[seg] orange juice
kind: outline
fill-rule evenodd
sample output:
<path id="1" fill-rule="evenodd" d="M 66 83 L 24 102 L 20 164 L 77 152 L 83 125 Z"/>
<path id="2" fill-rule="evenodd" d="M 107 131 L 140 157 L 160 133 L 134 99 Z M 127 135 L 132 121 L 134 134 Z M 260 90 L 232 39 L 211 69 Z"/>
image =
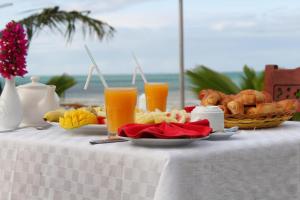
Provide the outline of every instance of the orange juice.
<path id="1" fill-rule="evenodd" d="M 158 109 L 161 111 L 166 111 L 167 98 L 168 94 L 168 84 L 166 83 L 145 83 L 144 87 L 146 98 L 147 111 L 155 111 L 153 110 Z"/>
<path id="2" fill-rule="evenodd" d="M 116 136 L 119 127 L 126 124 L 130 123 L 134 123 L 135 119 L 135 110 L 137 98 L 137 89 L 135 88 L 131 88 L 122 87 L 118 88 L 106 88 L 104 92 L 105 100 L 105 105 L 107 121 L 107 125 L 109 134 L 109 136 Z"/>

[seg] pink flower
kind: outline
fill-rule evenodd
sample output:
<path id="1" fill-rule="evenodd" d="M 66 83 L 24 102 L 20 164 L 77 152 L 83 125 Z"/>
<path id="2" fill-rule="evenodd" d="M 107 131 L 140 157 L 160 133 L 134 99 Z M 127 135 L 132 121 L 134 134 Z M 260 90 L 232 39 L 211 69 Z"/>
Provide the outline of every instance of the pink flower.
<path id="1" fill-rule="evenodd" d="M 26 39 L 26 35 L 24 30 L 21 24 L 12 21 L 7 24 L 5 29 L 1 31 L 0 46 L 0 72 L 3 77 L 9 79 L 13 76 L 23 76 L 27 73 L 26 68 L 26 58 L 28 47 L 28 40 Z"/>

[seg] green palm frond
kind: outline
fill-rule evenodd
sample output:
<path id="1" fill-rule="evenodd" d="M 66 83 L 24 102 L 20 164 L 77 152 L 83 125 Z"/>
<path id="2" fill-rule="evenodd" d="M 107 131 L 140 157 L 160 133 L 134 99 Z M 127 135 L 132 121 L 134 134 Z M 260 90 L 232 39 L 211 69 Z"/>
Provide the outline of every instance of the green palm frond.
<path id="1" fill-rule="evenodd" d="M 264 89 L 264 78 L 265 74 L 264 72 L 260 72 L 257 74 L 257 78 L 255 84 L 256 82 L 255 86 L 255 89 L 261 91 Z"/>
<path id="2" fill-rule="evenodd" d="M 73 77 L 66 74 L 64 74 L 60 76 L 54 76 L 45 84 L 50 85 L 55 85 L 56 87 L 56 91 L 57 93 L 60 97 L 64 95 L 65 91 L 72 87 L 76 84 L 76 80 Z"/>
<path id="3" fill-rule="evenodd" d="M 241 84 L 241 88 L 244 89 L 248 88 L 252 88 L 254 87 L 254 83 L 253 80 L 256 79 L 256 73 L 253 69 L 249 68 L 246 64 L 243 69 L 243 74 L 241 78 L 242 78 Z"/>
<path id="4" fill-rule="evenodd" d="M 240 84 L 242 90 L 246 89 L 250 89 L 261 90 L 263 89 L 264 72 L 256 73 L 254 69 L 251 68 L 246 65 L 243 67 L 243 71 L 242 80 Z"/>
<path id="5" fill-rule="evenodd" d="M 78 23 L 82 26 L 81 28 L 84 35 L 85 36 L 87 32 L 91 35 L 95 35 L 100 41 L 106 36 L 112 36 L 115 30 L 112 26 L 100 20 L 89 17 L 90 11 L 68 11 L 60 10 L 58 6 L 55 7 L 43 9 L 41 13 L 34 14 L 19 21 L 26 29 L 29 41 L 32 39 L 33 35 L 41 31 L 44 27 L 48 27 L 53 31 L 57 31 L 65 36 L 68 42 L 71 42 L 75 32 L 76 32 Z"/>
<path id="6" fill-rule="evenodd" d="M 300 121 L 300 112 L 296 113 L 295 113 L 291 120 L 292 121 Z"/>
<path id="7" fill-rule="evenodd" d="M 240 86 L 236 85 L 230 78 L 223 74 L 215 71 L 204 66 L 198 66 L 191 70 L 186 71 L 191 83 L 191 88 L 197 95 L 201 89 L 212 89 L 220 91 L 227 94 L 233 94 L 237 93 L 241 90 L 250 89 L 263 90 L 264 73 L 262 72 L 257 73 L 255 70 L 245 65 L 243 69 L 243 74 L 241 78 Z"/>
<path id="8" fill-rule="evenodd" d="M 223 92 L 227 94 L 232 94 L 236 93 L 240 91 L 240 88 L 228 77 L 227 76 L 217 72 L 202 65 L 198 66 L 192 70 L 188 70 L 186 73 L 188 77 L 190 80 L 191 86 L 191 88 L 197 95 L 201 89 L 212 89 L 217 90 Z"/>

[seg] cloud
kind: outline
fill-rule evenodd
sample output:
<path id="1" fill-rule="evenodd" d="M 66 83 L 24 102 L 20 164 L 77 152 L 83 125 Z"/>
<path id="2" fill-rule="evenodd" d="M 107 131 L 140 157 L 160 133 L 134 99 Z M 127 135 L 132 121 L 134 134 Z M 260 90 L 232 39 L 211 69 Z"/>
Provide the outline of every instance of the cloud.
<path id="1" fill-rule="evenodd" d="M 163 13 L 157 13 L 157 15 L 154 15 L 150 12 L 145 12 L 143 13 L 129 13 L 125 15 L 123 13 L 117 14 L 108 15 L 104 15 L 94 16 L 98 19 L 104 20 L 114 27 L 119 28 L 130 28 L 135 29 L 152 28 L 157 29 L 165 27 L 172 25 L 174 25 L 174 17 L 176 20 L 176 16 L 170 15 Z"/>
<path id="2" fill-rule="evenodd" d="M 211 25 L 211 29 L 217 31 L 234 30 L 249 29 L 254 27 L 258 25 L 257 24 L 255 21 L 242 21 L 236 20 L 234 21 L 222 21 L 216 22 Z"/>
<path id="3" fill-rule="evenodd" d="M 83 10 L 84 9 L 91 10 L 92 8 L 93 12 L 94 13 L 103 13 L 115 11 L 130 6 L 137 4 L 146 3 L 144 2 L 156 1 L 154 0 L 108 0 L 104 1 L 94 0 L 88 0 L 86 1 L 77 1 L 72 3 L 68 3 L 70 2 L 64 4 L 64 8 L 69 9 Z M 155 0 L 157 1 L 159 0 Z"/>
<path id="4" fill-rule="evenodd" d="M 201 20 L 204 24 L 205 28 L 209 28 L 211 30 L 216 32 L 220 32 L 224 34 L 231 34 L 232 36 L 238 34 L 240 35 L 258 37 L 263 35 L 276 36 L 280 36 L 285 37 L 294 35 L 300 32 L 300 24 L 298 23 L 300 19 L 299 9 L 299 5 L 289 6 L 281 6 L 275 5 L 272 7 L 260 10 L 254 11 L 253 10 L 241 12 L 242 11 L 230 12 L 222 12 L 214 15 L 213 13 L 209 13 L 204 17 L 200 19 L 198 15 L 198 20 Z"/>
<path id="5" fill-rule="evenodd" d="M 107 22 L 118 29 L 119 28 L 130 28 L 135 29 L 152 28 L 157 29 L 173 25 L 175 20 L 177 23 L 177 9 L 172 9 L 178 4 L 176 3 L 170 5 L 170 1 L 164 0 L 159 1 L 157 0 L 114 0 L 108 3 L 103 3 L 103 6 L 98 6 L 98 10 L 94 10 L 92 16 L 98 19 L 103 20 Z M 98 12 L 104 8 L 105 12 Z"/>

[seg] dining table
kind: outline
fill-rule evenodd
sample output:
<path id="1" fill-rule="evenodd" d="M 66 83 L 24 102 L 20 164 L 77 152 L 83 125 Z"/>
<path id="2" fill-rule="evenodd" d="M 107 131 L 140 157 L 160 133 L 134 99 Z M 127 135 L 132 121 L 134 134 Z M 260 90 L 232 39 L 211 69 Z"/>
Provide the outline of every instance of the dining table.
<path id="1" fill-rule="evenodd" d="M 225 140 L 200 140 L 185 146 L 160 147 L 156 146 L 140 146 L 133 144 L 129 141 L 123 142 L 91 145 L 90 141 L 107 137 L 104 132 L 100 134 L 72 133 L 55 125 L 43 130 L 35 128 L 21 128 L 13 131 L 0 133 L 0 200 L 7 200 L 300 200 L 300 122 L 289 121 L 275 128 L 251 130 L 241 130 L 231 137 Z"/>

